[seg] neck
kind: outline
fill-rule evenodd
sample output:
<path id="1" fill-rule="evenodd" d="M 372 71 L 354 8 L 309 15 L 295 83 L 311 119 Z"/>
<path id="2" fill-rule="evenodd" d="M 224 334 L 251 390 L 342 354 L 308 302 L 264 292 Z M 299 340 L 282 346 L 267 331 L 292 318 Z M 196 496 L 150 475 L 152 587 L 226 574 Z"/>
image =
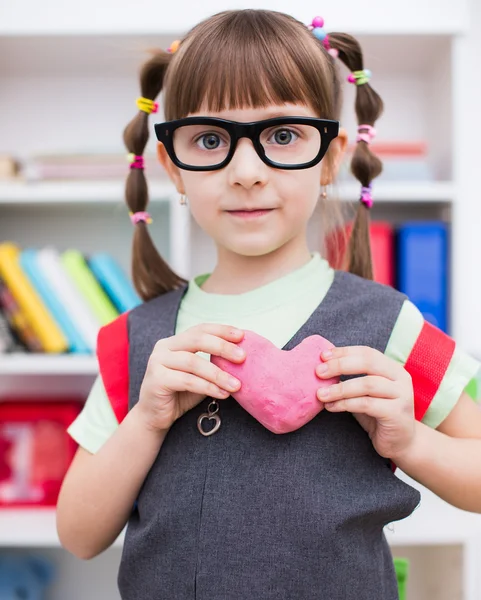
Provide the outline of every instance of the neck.
<path id="1" fill-rule="evenodd" d="M 273 252 L 260 256 L 244 256 L 231 252 L 224 248 L 218 248 L 218 262 L 212 273 L 201 289 L 207 292 L 221 294 L 238 294 L 245 293 L 269 283 L 307 264 L 311 258 L 305 237 L 302 241 L 292 240 Z"/>

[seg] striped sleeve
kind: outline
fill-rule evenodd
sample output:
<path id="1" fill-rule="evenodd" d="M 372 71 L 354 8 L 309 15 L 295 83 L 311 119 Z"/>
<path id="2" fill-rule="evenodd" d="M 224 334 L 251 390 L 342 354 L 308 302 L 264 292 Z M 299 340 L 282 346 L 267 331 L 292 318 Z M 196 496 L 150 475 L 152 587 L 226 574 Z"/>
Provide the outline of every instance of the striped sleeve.
<path id="1" fill-rule="evenodd" d="M 466 387 L 479 371 L 480 364 L 460 349 L 452 338 L 426 321 L 420 311 L 407 299 L 404 303 L 392 332 L 385 354 L 403 365 L 412 377 L 414 393 L 415 415 L 416 419 L 435 429 L 442 423 L 454 407 Z"/>

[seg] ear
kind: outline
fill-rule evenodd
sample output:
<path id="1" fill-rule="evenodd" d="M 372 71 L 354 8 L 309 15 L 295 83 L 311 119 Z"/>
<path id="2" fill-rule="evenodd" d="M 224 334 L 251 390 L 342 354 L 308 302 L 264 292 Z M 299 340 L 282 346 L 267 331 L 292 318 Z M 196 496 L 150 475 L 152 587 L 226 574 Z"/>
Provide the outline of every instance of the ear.
<path id="1" fill-rule="evenodd" d="M 159 142 L 157 146 L 157 156 L 159 161 L 164 168 L 168 175 L 170 179 L 174 184 L 179 194 L 185 194 L 185 190 L 184 185 L 182 180 L 181 171 L 172 161 L 166 150 L 164 145 Z"/>
<path id="2" fill-rule="evenodd" d="M 328 153 L 326 157 L 327 160 L 323 160 L 321 172 L 321 186 L 327 186 L 334 182 L 337 176 L 341 162 L 345 154 L 348 143 L 348 136 L 345 129 L 341 128 L 337 137 L 330 144 Z"/>

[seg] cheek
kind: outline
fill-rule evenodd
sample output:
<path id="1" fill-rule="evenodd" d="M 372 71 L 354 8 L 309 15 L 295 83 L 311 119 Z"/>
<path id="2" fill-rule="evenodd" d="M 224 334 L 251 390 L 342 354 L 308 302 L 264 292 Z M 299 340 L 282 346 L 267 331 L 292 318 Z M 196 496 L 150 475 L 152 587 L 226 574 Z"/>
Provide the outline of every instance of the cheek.
<path id="1" fill-rule="evenodd" d="M 203 223 L 208 223 L 215 217 L 219 200 L 219 196 L 221 187 L 215 177 L 209 176 L 209 173 L 198 173 L 186 172 L 184 179 L 184 183 L 190 211 L 195 220 L 202 226 Z"/>
<path id="2" fill-rule="evenodd" d="M 318 202 L 321 190 L 320 181 L 320 175 L 318 169 L 307 169 L 304 171 L 292 172 L 294 176 L 290 177 L 281 178 L 279 188 L 279 193 L 283 199 L 283 203 L 286 211 L 290 215 L 296 220 L 308 217 L 313 213 Z"/>

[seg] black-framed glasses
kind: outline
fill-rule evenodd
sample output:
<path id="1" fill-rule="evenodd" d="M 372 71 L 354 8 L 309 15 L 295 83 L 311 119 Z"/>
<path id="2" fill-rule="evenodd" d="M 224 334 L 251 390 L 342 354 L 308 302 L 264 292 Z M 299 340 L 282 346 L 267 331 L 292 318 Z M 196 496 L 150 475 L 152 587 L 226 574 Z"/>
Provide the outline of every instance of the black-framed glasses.
<path id="1" fill-rule="evenodd" d="M 339 121 L 307 117 L 288 116 L 246 123 L 210 117 L 189 117 L 168 122 L 155 124 L 155 132 L 158 140 L 163 143 L 173 163 L 181 169 L 193 171 L 209 171 L 221 169 L 229 163 L 233 156 L 239 139 L 246 137 L 251 140 L 256 151 L 262 161 L 271 167 L 290 170 L 310 168 L 320 162 L 325 155 L 331 142 L 339 133 Z"/>

